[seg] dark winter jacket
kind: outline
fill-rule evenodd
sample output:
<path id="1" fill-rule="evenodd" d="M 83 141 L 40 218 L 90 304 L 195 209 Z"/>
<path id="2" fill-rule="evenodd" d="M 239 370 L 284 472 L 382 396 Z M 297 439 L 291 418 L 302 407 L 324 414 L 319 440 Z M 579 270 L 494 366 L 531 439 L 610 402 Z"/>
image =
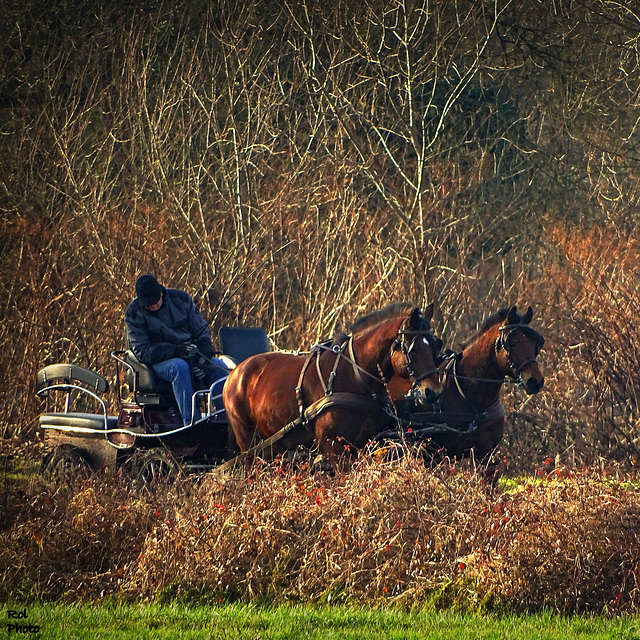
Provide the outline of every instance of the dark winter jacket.
<path id="1" fill-rule="evenodd" d="M 183 291 L 163 288 L 163 303 L 159 310 L 154 312 L 148 310 L 139 303 L 137 298 L 130 303 L 125 312 L 126 335 L 128 347 L 133 351 L 138 360 L 146 364 L 154 364 L 180 355 L 179 345 L 188 342 L 196 344 L 203 355 L 211 358 L 214 354 L 210 333 L 206 322 L 188 294 Z"/>

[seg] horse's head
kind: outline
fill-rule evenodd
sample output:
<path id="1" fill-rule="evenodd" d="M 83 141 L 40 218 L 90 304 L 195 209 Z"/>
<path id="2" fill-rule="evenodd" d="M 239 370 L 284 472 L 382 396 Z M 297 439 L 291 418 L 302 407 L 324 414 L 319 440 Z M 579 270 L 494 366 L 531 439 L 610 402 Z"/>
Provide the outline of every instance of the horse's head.
<path id="1" fill-rule="evenodd" d="M 519 316 L 515 306 L 510 308 L 506 318 L 499 328 L 495 347 L 497 359 L 504 358 L 506 365 L 506 373 L 520 384 L 528 394 L 536 394 L 543 388 L 544 380 L 537 361 L 537 357 L 544 344 L 544 338 L 528 325 L 533 317 L 533 311 L 530 306 L 524 316 Z"/>
<path id="2" fill-rule="evenodd" d="M 442 388 L 439 371 L 437 365 L 440 360 L 440 350 L 444 343 L 431 332 L 430 322 L 433 316 L 433 303 L 431 303 L 422 314 L 419 308 L 415 308 L 401 326 L 396 339 L 393 343 L 391 361 L 395 373 L 401 377 L 410 380 L 412 384 L 411 394 L 418 403 L 434 403 L 442 393 Z"/>

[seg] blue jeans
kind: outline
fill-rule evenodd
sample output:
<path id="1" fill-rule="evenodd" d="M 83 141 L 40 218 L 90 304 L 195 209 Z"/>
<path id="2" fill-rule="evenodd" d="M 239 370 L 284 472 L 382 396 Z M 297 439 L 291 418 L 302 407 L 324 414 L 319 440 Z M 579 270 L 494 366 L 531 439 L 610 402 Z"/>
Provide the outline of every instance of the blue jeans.
<path id="1" fill-rule="evenodd" d="M 192 412 L 192 399 L 194 392 L 193 378 L 189 363 L 181 358 L 173 358 L 150 366 L 160 379 L 170 382 L 185 427 L 201 417 L 197 407 L 195 417 Z M 205 368 L 206 378 L 205 383 L 209 386 L 216 380 L 224 376 L 226 368 L 223 362 L 215 358 L 211 360 L 221 367 L 209 367 Z"/>
<path id="2" fill-rule="evenodd" d="M 171 359 L 151 365 L 152 369 L 160 379 L 170 382 L 172 386 L 173 391 L 184 425 L 190 425 L 193 419 L 192 410 L 192 398 L 194 391 L 191 372 L 189 364 L 184 359 L 178 358 L 171 358 Z"/>

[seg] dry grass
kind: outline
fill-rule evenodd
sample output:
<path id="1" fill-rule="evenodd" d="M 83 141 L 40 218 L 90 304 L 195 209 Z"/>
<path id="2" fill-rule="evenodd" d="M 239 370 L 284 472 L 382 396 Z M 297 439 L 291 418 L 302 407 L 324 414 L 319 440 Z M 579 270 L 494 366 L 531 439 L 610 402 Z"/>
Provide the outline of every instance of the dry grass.
<path id="1" fill-rule="evenodd" d="M 243 600 L 384 603 L 410 608 L 427 606 L 507 611 L 536 611 L 546 608 L 561 612 L 637 612 L 640 601 L 640 489 L 602 470 L 570 472 L 562 468 L 523 481 L 509 490 L 489 490 L 470 464 L 442 464 L 431 470 L 410 455 L 386 464 L 365 456 L 349 474 L 334 478 L 270 466 L 255 471 L 250 478 L 229 477 L 222 483 L 209 476 L 180 479 L 176 484 L 141 493 L 134 491 L 126 478 L 102 474 L 73 487 L 52 490 L 33 481 L 20 495 L 10 492 L 11 509 L 0 535 L 0 598 L 81 600 L 110 596 L 130 598 L 203 598 L 209 601 Z"/>

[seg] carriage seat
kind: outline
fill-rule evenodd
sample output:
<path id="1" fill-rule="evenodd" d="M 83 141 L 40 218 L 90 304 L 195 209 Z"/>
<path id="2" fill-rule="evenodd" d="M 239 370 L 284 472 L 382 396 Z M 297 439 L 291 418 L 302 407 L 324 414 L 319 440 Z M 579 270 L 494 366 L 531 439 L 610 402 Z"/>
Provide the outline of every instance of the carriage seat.
<path id="1" fill-rule="evenodd" d="M 43 389 L 52 384 L 57 382 L 67 385 L 72 385 L 78 382 L 82 383 L 97 393 L 104 394 L 109 390 L 109 382 L 101 375 L 91 370 L 76 364 L 63 363 L 50 365 L 37 372 L 37 385 L 39 389 Z"/>
<path id="2" fill-rule="evenodd" d="M 127 383 L 138 405 L 177 406 L 170 382 L 159 379 L 150 367 L 139 361 L 131 350 L 127 350 L 119 354 L 127 366 Z M 219 331 L 218 338 L 220 349 L 223 355 L 223 360 L 231 359 L 230 368 L 252 355 L 268 352 L 270 348 L 267 331 L 260 327 L 222 327 Z"/>
<path id="3" fill-rule="evenodd" d="M 265 329 L 261 327 L 230 327 L 226 326 L 220 328 L 218 335 L 218 341 L 221 352 L 232 359 L 237 364 L 251 356 L 270 351 L 270 347 L 268 335 Z"/>
<path id="4" fill-rule="evenodd" d="M 39 417 L 40 426 L 45 429 L 53 429 L 73 431 L 88 430 L 102 430 L 116 428 L 117 418 L 106 414 L 106 406 L 103 402 L 104 413 L 97 414 L 84 412 L 71 411 L 72 393 L 77 400 L 82 396 L 82 392 L 87 393 L 99 400 L 109 389 L 109 383 L 103 376 L 91 370 L 76 364 L 63 363 L 50 365 L 37 372 L 37 379 L 38 395 L 47 399 L 47 411 L 43 412 Z M 66 394 L 65 406 L 63 411 L 50 411 L 51 407 L 49 395 L 52 391 Z"/>
<path id="5" fill-rule="evenodd" d="M 134 396 L 136 402 L 141 405 L 172 406 L 176 405 L 171 384 L 168 382 L 160 379 L 149 366 L 139 361 L 131 350 L 126 350 L 122 355 L 122 359 L 127 365 L 127 383 Z"/>
<path id="6" fill-rule="evenodd" d="M 108 430 L 117 428 L 118 417 L 76 412 L 60 413 L 50 412 L 44 412 L 39 417 L 39 423 L 42 429 L 52 429 L 73 431 L 88 430 Z"/>

